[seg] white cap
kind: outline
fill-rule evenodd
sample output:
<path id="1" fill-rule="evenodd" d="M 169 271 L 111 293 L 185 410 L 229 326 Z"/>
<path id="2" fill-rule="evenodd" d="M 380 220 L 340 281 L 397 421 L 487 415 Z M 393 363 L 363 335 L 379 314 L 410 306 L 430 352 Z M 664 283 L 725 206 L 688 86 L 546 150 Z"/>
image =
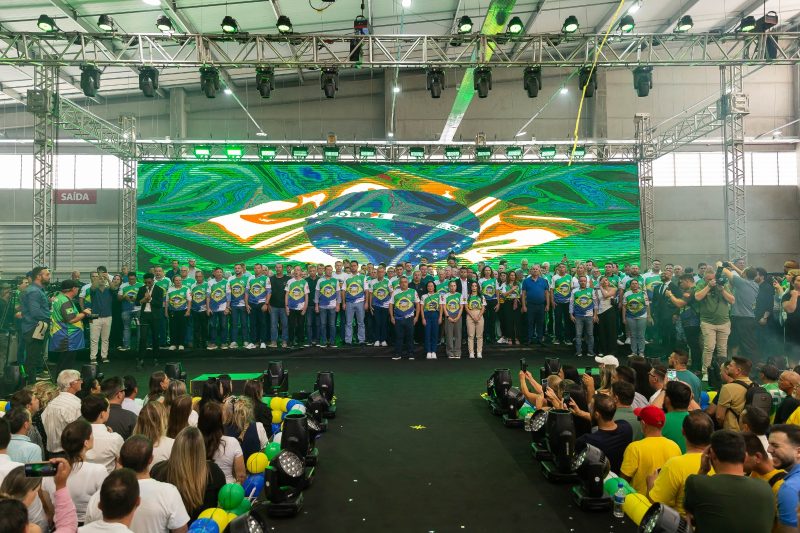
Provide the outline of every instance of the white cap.
<path id="1" fill-rule="evenodd" d="M 602 364 L 608 366 L 619 367 L 619 363 L 618 359 L 614 356 L 610 355 L 606 355 L 601 357 L 599 356 L 595 356 L 595 360 L 598 364 Z"/>

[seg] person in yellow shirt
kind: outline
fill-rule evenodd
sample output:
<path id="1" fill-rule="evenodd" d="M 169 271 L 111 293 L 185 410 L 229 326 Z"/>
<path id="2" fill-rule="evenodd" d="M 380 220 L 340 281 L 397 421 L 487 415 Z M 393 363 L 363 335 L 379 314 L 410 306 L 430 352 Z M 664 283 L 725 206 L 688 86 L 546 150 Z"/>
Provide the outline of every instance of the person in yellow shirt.
<path id="1" fill-rule="evenodd" d="M 647 477 L 648 497 L 653 503 L 661 503 L 673 508 L 681 514 L 686 514 L 683 505 L 686 480 L 690 474 L 695 474 L 699 471 L 703 451 L 709 446 L 714 427 L 711 417 L 703 411 L 697 410 L 688 414 L 684 419 L 682 425 L 682 431 L 686 444 L 686 452 L 682 455 L 668 459 L 658 473 L 654 472 Z"/>
<path id="2" fill-rule="evenodd" d="M 633 442 L 627 447 L 624 454 L 620 473 L 622 478 L 629 482 L 635 491 L 643 494 L 647 494 L 647 477 L 660 469 L 668 459 L 682 455 L 681 450 L 675 442 L 662 436 L 661 431 L 665 423 L 665 415 L 663 410 L 651 405 L 633 410 L 641 425 L 644 438 Z"/>
<path id="3" fill-rule="evenodd" d="M 773 492 L 776 497 L 786 475 L 785 470 L 775 468 L 771 456 L 767 453 L 764 438 L 751 432 L 743 432 L 743 436 L 745 441 L 747 455 L 744 464 L 744 470 L 750 477 L 763 480 L 769 484 Z"/>

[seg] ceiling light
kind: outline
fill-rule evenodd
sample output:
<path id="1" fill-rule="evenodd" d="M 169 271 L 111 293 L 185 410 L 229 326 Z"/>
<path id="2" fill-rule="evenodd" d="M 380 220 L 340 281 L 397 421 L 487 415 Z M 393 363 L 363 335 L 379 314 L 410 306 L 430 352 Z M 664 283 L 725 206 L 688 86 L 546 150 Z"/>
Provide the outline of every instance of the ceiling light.
<path id="1" fill-rule="evenodd" d="M 754 16 L 749 16 L 742 18 L 739 29 L 739 31 L 744 32 L 749 32 L 753 31 L 756 27 L 756 21 Z"/>
<path id="2" fill-rule="evenodd" d="M 570 34 L 576 32 L 579 28 L 579 24 L 577 18 L 573 15 L 569 15 L 565 20 L 562 27 L 562 32 Z"/>
<path id="3" fill-rule="evenodd" d="M 514 16 L 510 21 L 507 27 L 507 33 L 514 35 L 520 35 L 524 30 L 524 26 L 521 20 L 518 16 Z"/>
<path id="4" fill-rule="evenodd" d="M 635 26 L 635 22 L 633 17 L 629 14 L 622 17 L 619 25 L 619 29 L 624 33 L 628 33 L 632 31 Z"/>
<path id="5" fill-rule="evenodd" d="M 568 88 L 566 87 L 562 87 L 560 90 L 560 94 L 564 95 L 568 94 Z"/>
<path id="6" fill-rule="evenodd" d="M 113 20 L 110 16 L 106 15 L 100 15 L 97 24 L 98 28 L 103 31 L 108 32 L 114 31 L 115 28 Z"/>
<path id="7" fill-rule="evenodd" d="M 274 67 L 258 67 L 256 70 L 256 86 L 262 98 L 269 98 L 272 90 L 274 90 Z"/>
<path id="8" fill-rule="evenodd" d="M 167 16 L 163 15 L 157 19 L 156 25 L 158 30 L 164 33 L 168 33 L 173 31 L 173 25 L 171 20 Z"/>
<path id="9" fill-rule="evenodd" d="M 466 34 L 471 32 L 473 28 L 473 24 L 471 18 L 465 15 L 459 19 L 458 26 L 458 33 L 462 34 Z"/>
<path id="10" fill-rule="evenodd" d="M 538 93 L 542 86 L 541 75 L 541 66 L 532 66 L 526 68 L 523 75 L 524 87 L 530 99 L 538 96 Z"/>
<path id="11" fill-rule="evenodd" d="M 226 15 L 223 19 L 221 25 L 223 33 L 227 33 L 231 34 L 234 33 L 238 33 L 239 29 L 237 21 L 233 17 Z"/>
<path id="12" fill-rule="evenodd" d="M 196 145 L 193 149 L 194 156 L 199 159 L 207 160 L 211 158 L 212 150 L 210 145 Z"/>
<path id="13" fill-rule="evenodd" d="M 395 93 L 396 94 L 401 92 L 401 88 L 400 87 L 395 85 L 394 87 L 393 85 L 393 93 Z"/>
<path id="14" fill-rule="evenodd" d="M 45 32 L 53 32 L 57 30 L 56 22 L 48 15 L 43 14 L 38 17 L 37 25 L 39 29 Z"/>
<path id="15" fill-rule="evenodd" d="M 80 86 L 85 96 L 90 97 L 95 97 L 100 86 L 100 78 L 101 72 L 95 65 L 83 65 L 80 67 L 81 75 Z"/>
<path id="16" fill-rule="evenodd" d="M 674 31 L 678 33 L 683 33 L 689 31 L 693 26 L 693 22 L 692 17 L 688 15 L 684 15 L 679 20 Z"/>
<path id="17" fill-rule="evenodd" d="M 282 15 L 278 17 L 276 26 L 280 34 L 285 34 L 292 33 L 293 29 L 292 24 L 288 16 Z"/>
<path id="18" fill-rule="evenodd" d="M 233 92 L 229 87 L 225 87 L 223 91 L 225 95 L 232 95 L 233 93 Z"/>
<path id="19" fill-rule="evenodd" d="M 432 98 L 440 98 L 444 85 L 445 79 L 444 70 L 440 68 L 430 68 L 427 72 L 427 88 L 430 92 Z"/>
<path id="20" fill-rule="evenodd" d="M 320 78 L 322 88 L 326 97 L 326 98 L 333 99 L 338 89 L 338 69 L 335 67 L 327 67 L 322 70 Z"/>
<path id="21" fill-rule="evenodd" d="M 403 8 L 410 8 L 412 4 L 412 0 L 402 0 L 402 2 L 401 4 Z"/>
<path id="22" fill-rule="evenodd" d="M 161 2 L 159 1 L 161 0 L 143 0 L 144 3 L 148 5 L 157 6 L 159 6 Z"/>
<path id="23" fill-rule="evenodd" d="M 155 93 L 158 88 L 159 71 L 155 68 L 146 66 L 139 69 L 139 87 L 145 97 L 151 98 L 155 96 Z"/>
<path id="24" fill-rule="evenodd" d="M 387 133 L 387 137 L 392 138 L 394 137 L 394 133 L 390 131 Z"/>
<path id="25" fill-rule="evenodd" d="M 201 83 L 201 89 L 207 98 L 215 98 L 220 88 L 219 70 L 215 67 L 200 67 Z"/>
<path id="26" fill-rule="evenodd" d="M 479 98 L 487 98 L 492 86 L 492 80 L 491 69 L 486 66 L 478 67 L 474 70 L 474 90 L 477 91 Z"/>
<path id="27" fill-rule="evenodd" d="M 270 161 L 274 160 L 277 155 L 278 149 L 274 146 L 262 146 L 259 150 L 259 155 L 261 159 L 266 161 Z"/>
<path id="28" fill-rule="evenodd" d="M 245 155 L 245 150 L 243 146 L 239 145 L 229 145 L 225 147 L 225 154 L 228 159 L 233 160 L 239 160 Z"/>

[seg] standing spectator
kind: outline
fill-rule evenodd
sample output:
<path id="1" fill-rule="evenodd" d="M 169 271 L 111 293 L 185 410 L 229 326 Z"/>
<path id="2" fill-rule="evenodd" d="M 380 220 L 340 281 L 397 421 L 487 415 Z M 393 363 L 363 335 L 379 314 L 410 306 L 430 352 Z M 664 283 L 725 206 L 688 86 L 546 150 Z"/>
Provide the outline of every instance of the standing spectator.
<path id="1" fill-rule="evenodd" d="M 791 370 L 786 370 L 781 373 L 778 383 L 779 387 L 786 395 L 782 402 L 778 406 L 773 422 L 776 424 L 783 424 L 795 411 L 800 405 L 800 401 L 795 398 L 800 386 L 800 375 Z"/>
<path id="2" fill-rule="evenodd" d="M 595 288 L 595 292 L 598 304 L 597 308 L 598 314 L 598 325 L 596 329 L 597 337 L 596 345 L 600 356 L 607 354 L 613 354 L 616 345 L 615 343 L 617 336 L 617 314 L 615 302 L 618 289 L 606 275 L 600 278 L 599 286 Z"/>
<path id="3" fill-rule="evenodd" d="M 91 312 L 98 316 L 92 320 L 90 331 L 91 344 L 90 355 L 91 363 L 108 361 L 109 342 L 112 322 L 113 302 L 116 296 L 116 290 L 111 288 L 111 282 L 107 272 L 101 272 L 89 290 L 92 308 Z"/>
<path id="4" fill-rule="evenodd" d="M 336 346 L 336 318 L 340 310 L 340 281 L 333 276 L 333 268 L 329 264 L 324 268 L 325 275 L 318 280 L 314 297 L 315 309 L 320 315 L 320 347 L 330 348 Z M 387 307 L 390 294 L 388 282 L 382 279 L 383 267 L 378 270 L 378 280 L 373 280 L 370 296 L 373 302 L 372 309 L 376 316 L 377 332 L 377 338 L 376 345 L 386 346 L 388 317 Z"/>
<path id="5" fill-rule="evenodd" d="M 138 416 L 143 404 L 142 400 L 137 398 L 138 394 L 138 385 L 134 376 L 128 375 L 123 377 L 124 383 L 124 393 L 125 397 L 121 405 L 122 408 Z"/>
<path id="6" fill-rule="evenodd" d="M 422 322 L 425 329 L 424 341 L 427 359 L 436 359 L 436 354 L 439 338 L 439 327 L 442 321 L 444 306 L 443 297 L 436 290 L 435 282 L 431 280 L 426 283 L 426 292 L 421 296 L 422 318 Z"/>
<path id="7" fill-rule="evenodd" d="M 444 298 L 444 307 L 446 315 L 445 322 L 445 336 L 446 352 L 448 359 L 459 359 L 461 355 L 462 317 L 466 300 L 463 294 L 457 290 L 457 282 L 452 280 L 448 284 L 448 292 Z"/>
<path id="8" fill-rule="evenodd" d="M 309 286 L 307 281 L 302 276 L 302 271 L 300 266 L 295 266 L 293 270 L 293 278 L 287 282 L 285 294 L 285 306 L 289 313 L 289 334 L 287 347 L 291 346 L 300 347 L 303 343 L 303 339 L 305 331 L 304 322 L 306 314 L 308 310 L 309 298 Z"/>
<path id="9" fill-rule="evenodd" d="M 559 344 L 563 342 L 570 345 L 573 337 L 572 330 L 572 324 L 569 318 L 569 302 L 573 286 L 572 277 L 567 271 L 567 266 L 563 262 L 558 265 L 550 283 L 551 298 L 555 309 L 554 315 L 555 323 L 555 337 L 552 344 Z"/>
<path id="10" fill-rule="evenodd" d="M 207 288 L 207 306 L 206 313 L 210 318 L 210 340 L 212 341 L 208 346 L 208 350 L 214 350 L 218 347 L 222 349 L 228 349 L 227 340 L 228 329 L 227 324 L 227 317 L 230 312 L 231 289 L 227 280 L 223 277 L 223 273 L 221 267 L 216 267 L 213 271 L 213 278 L 208 281 Z"/>
<path id="11" fill-rule="evenodd" d="M 399 281 L 399 287 L 394 290 L 391 298 L 390 313 L 390 320 L 395 328 L 395 355 L 392 360 L 400 360 L 404 357 L 410 360 L 414 360 L 413 345 L 413 329 L 419 318 L 419 296 L 416 290 L 409 288 L 407 276 L 400 276 Z M 352 319 L 352 314 L 348 315 Z"/>
<path id="12" fill-rule="evenodd" d="M 723 385 L 720 391 L 715 416 L 719 425 L 726 429 L 739 430 L 739 419 L 745 407 L 747 390 L 753 385 L 749 375 L 751 368 L 751 363 L 747 358 L 734 357 L 728 366 L 726 371 L 732 382 Z"/>
<path id="13" fill-rule="evenodd" d="M 391 304 L 392 288 L 391 282 L 385 278 L 385 267 L 381 264 L 377 270 L 376 278 L 371 280 L 367 296 L 369 309 L 374 319 L 376 340 L 374 346 L 388 346 L 388 339 L 389 309 Z M 336 331 L 332 323 L 334 306 L 338 310 L 339 304 L 338 299 L 339 291 L 334 291 L 338 281 L 332 277 L 332 269 L 329 264 L 325 269 L 325 277 L 319 280 L 315 299 L 326 305 L 319 305 L 320 313 L 327 311 L 328 316 L 321 316 L 322 322 L 323 335 L 330 339 L 335 338 L 324 331 L 326 322 L 332 333 Z"/>
<path id="14" fill-rule="evenodd" d="M 271 287 L 267 269 L 260 263 L 254 264 L 254 275 L 247 281 L 247 288 L 246 309 L 249 316 L 249 324 L 250 342 L 247 346 L 248 350 L 258 348 L 264 349 L 269 341 L 269 334 L 267 326 L 267 320 L 269 312 L 269 305 L 268 301 L 271 293 Z"/>
<path id="15" fill-rule="evenodd" d="M 190 279 L 194 279 L 196 275 L 196 274 L 199 270 L 196 266 L 196 259 L 190 257 L 187 261 L 188 265 L 187 276 Z"/>
<path id="16" fill-rule="evenodd" d="M 662 346 L 671 348 L 675 345 L 676 337 L 676 328 L 673 320 L 676 312 L 676 308 L 666 294 L 666 290 L 678 290 L 677 285 L 672 285 L 672 272 L 665 270 L 660 273 L 660 283 L 655 284 L 651 289 L 652 295 L 652 308 L 658 342 Z"/>
<path id="17" fill-rule="evenodd" d="M 109 410 L 109 404 L 105 397 L 98 394 L 87 395 L 82 401 L 81 410 L 82 417 L 91 424 L 93 444 L 91 449 L 87 451 L 85 458 L 87 462 L 102 465 L 109 473 L 115 469 L 118 456 L 124 440 L 120 435 L 111 431 L 104 423 L 108 420 Z"/>
<path id="18" fill-rule="evenodd" d="M 775 313 L 775 290 L 772 283 L 772 279 L 764 268 L 758 267 L 756 270 L 757 274 L 755 280 L 759 288 L 755 306 L 754 315 L 757 322 L 756 335 L 756 341 L 759 352 L 763 359 L 777 355 L 776 349 L 778 342 L 776 332 L 779 327 L 778 320 L 780 313 Z"/>
<path id="19" fill-rule="evenodd" d="M 645 331 L 647 326 L 653 323 L 650 310 L 649 300 L 646 293 L 641 288 L 638 279 L 631 279 L 629 285 L 629 289 L 625 292 L 620 300 L 620 305 L 625 322 L 627 326 L 631 342 L 631 349 L 632 355 L 639 355 L 644 356 L 645 352 Z"/>
<path id="20" fill-rule="evenodd" d="M 10 441 L 6 448 L 6 452 L 11 461 L 19 463 L 30 463 L 42 461 L 42 450 L 38 445 L 34 444 L 28 436 L 28 433 L 32 427 L 32 421 L 30 412 L 23 407 L 14 407 L 5 415 L 4 420 L 8 423 L 10 434 Z"/>
<path id="21" fill-rule="evenodd" d="M 283 348 L 288 347 L 288 317 L 286 307 L 286 285 L 288 281 L 288 277 L 283 274 L 284 266 L 280 263 L 276 263 L 276 270 L 275 274 L 269 278 L 271 293 L 269 298 L 269 302 L 271 325 L 271 340 L 270 347 L 277 347 L 278 333 L 279 324 Z"/>
<path id="22" fill-rule="evenodd" d="M 127 277 L 127 281 L 120 286 L 118 292 L 118 299 L 122 302 L 121 311 L 121 317 L 123 332 L 122 346 L 118 348 L 121 351 L 131 350 L 134 345 L 139 345 L 131 342 L 132 321 L 141 309 L 137 303 L 136 298 L 138 291 L 144 284 L 138 282 L 136 272 L 130 272 Z M 137 334 L 140 333 L 137 327 Z"/>
<path id="23" fill-rule="evenodd" d="M 158 351 L 160 346 L 159 337 L 164 309 L 165 291 L 161 287 L 156 285 L 153 273 L 146 273 L 144 277 L 144 285 L 137 291 L 136 300 L 141 309 L 140 316 L 138 358 L 138 367 L 143 368 L 145 354 L 147 350 L 148 337 L 150 337 L 153 363 L 157 364 Z"/>
<path id="24" fill-rule="evenodd" d="M 79 529 L 79 533 L 106 533 L 110 531 L 117 533 L 134 533 L 131 529 L 135 512 L 141 504 L 140 490 L 136 475 L 132 470 L 123 468 L 114 472 L 104 480 L 99 492 L 97 508 L 102 510 L 102 518 L 84 526 Z"/>
<path id="25" fill-rule="evenodd" d="M 173 284 L 169 288 L 166 295 L 165 320 L 169 320 L 170 338 L 169 350 L 184 350 L 183 342 L 186 336 L 186 324 L 187 320 L 190 315 L 190 304 L 191 298 L 190 289 L 183 285 L 183 280 L 179 274 L 173 278 Z"/>
<path id="26" fill-rule="evenodd" d="M 539 265 L 534 265 L 530 270 L 530 276 L 522 280 L 520 300 L 522 307 L 522 313 L 526 314 L 527 332 L 523 337 L 528 344 L 535 341 L 540 347 L 544 343 L 544 318 L 550 307 L 553 296 L 545 278 L 541 277 L 541 269 Z M 568 313 L 569 307 L 569 294 L 562 306 Z M 558 336 L 563 334 L 557 323 Z M 558 311 L 558 320 L 567 318 L 560 315 Z M 558 344 L 559 338 L 555 338 L 554 344 Z M 561 279 L 569 278 L 568 274 L 566 277 Z"/>
<path id="27" fill-rule="evenodd" d="M 195 281 L 190 290 L 191 304 L 191 323 L 192 335 L 191 339 L 193 348 L 199 350 L 207 349 L 208 335 L 208 328 L 207 299 L 208 285 L 204 278 L 203 272 L 198 270 L 193 277 Z"/>
<path id="28" fill-rule="evenodd" d="M 521 287 L 515 271 L 512 271 L 507 274 L 505 272 L 501 273 L 501 280 L 504 275 L 506 280 L 500 286 L 500 295 L 503 301 L 501 305 L 501 332 L 505 340 L 509 344 L 520 344 L 521 340 L 528 342 L 527 335 L 521 321 L 522 314 Z M 549 293 L 546 289 L 544 293 Z"/>
<path id="29" fill-rule="evenodd" d="M 494 344 L 496 339 L 496 317 L 499 310 L 498 287 L 497 280 L 491 267 L 489 266 L 484 266 L 481 271 L 480 288 L 480 293 L 484 296 L 486 303 L 484 326 L 483 335 L 485 342 L 489 344 Z"/>
<path id="30" fill-rule="evenodd" d="M 678 380 L 688 384 L 692 390 L 693 399 L 699 403 L 701 398 L 702 384 L 699 378 L 692 372 L 687 369 L 689 358 L 688 354 L 683 350 L 677 349 L 672 352 L 668 359 L 669 368 L 674 369 Z"/>
<path id="31" fill-rule="evenodd" d="M 308 304 L 306 314 L 306 345 L 317 346 L 320 338 L 320 318 L 319 314 L 311 303 L 313 296 L 316 292 L 317 284 L 319 279 L 316 265 L 309 264 L 307 268 L 308 275 L 305 279 L 309 292 L 307 299 Z M 318 273 L 321 275 L 322 271 Z"/>
<path id="32" fill-rule="evenodd" d="M 678 292 L 673 292 L 672 288 L 667 288 L 665 294 L 677 309 L 681 328 L 684 334 L 691 356 L 692 370 L 703 371 L 703 350 L 701 341 L 700 318 L 695 309 L 696 303 L 692 298 L 695 287 L 694 275 L 684 274 L 678 276 L 676 272 L 675 277 L 679 277 Z"/>
<path id="33" fill-rule="evenodd" d="M 165 273 L 166 276 L 170 281 L 174 279 L 174 277 L 180 275 L 180 268 L 179 261 L 173 259 L 171 262 L 171 269 Z"/>
<path id="34" fill-rule="evenodd" d="M 594 358 L 594 326 L 598 321 L 598 314 L 599 302 L 594 289 L 588 287 L 587 277 L 583 275 L 578 277 L 578 288 L 572 292 L 569 303 L 570 319 L 574 323 L 576 332 L 575 337 L 576 357 L 582 357 L 582 343 L 583 335 L 586 335 L 587 341 L 587 355 Z"/>
<path id="35" fill-rule="evenodd" d="M 72 280 L 66 280 L 61 283 L 61 291 L 54 300 L 51 314 L 49 351 L 58 353 L 58 371 L 74 367 L 75 353 L 85 347 L 85 339 L 83 331 L 83 321 L 91 315 L 92 311 L 88 306 L 80 313 L 73 301 L 78 289 Z"/>
<path id="36" fill-rule="evenodd" d="M 57 397 L 50 401 L 42 413 L 42 421 L 46 432 L 47 444 L 47 450 L 50 454 L 63 454 L 64 450 L 61 444 L 62 433 L 67 425 L 81 417 L 81 400 L 75 395 L 81 388 L 83 380 L 77 370 L 63 370 L 58 375 L 57 382 L 59 393 Z"/>
<path id="37" fill-rule="evenodd" d="M 111 377 L 104 380 L 101 385 L 102 393 L 109 402 L 109 413 L 106 425 L 116 433 L 120 435 L 123 440 L 128 438 L 133 432 L 137 419 L 137 415 L 123 407 L 123 403 L 126 399 L 125 395 L 125 391 L 122 379 L 118 377 Z"/>
<path id="38" fill-rule="evenodd" d="M 467 339 L 469 358 L 475 358 L 476 354 L 478 358 L 482 358 L 484 314 L 486 307 L 486 301 L 479 291 L 479 286 L 477 281 L 472 281 L 469 285 L 469 293 L 466 299 L 465 308 L 467 316 Z"/>
<path id="39" fill-rule="evenodd" d="M 353 334 L 352 328 L 354 316 L 357 323 L 357 336 L 359 344 L 365 344 L 365 338 L 364 311 L 366 284 L 366 276 L 359 274 L 358 261 L 350 261 L 350 274 L 345 280 L 342 285 L 342 307 L 345 312 L 345 336 L 344 340 L 345 344 L 353 344 Z"/>
<path id="40" fill-rule="evenodd" d="M 633 410 L 639 420 L 644 436 L 642 440 L 632 442 L 625 451 L 620 472 L 622 477 L 629 482 L 635 491 L 646 494 L 647 488 L 647 477 L 657 470 L 661 468 L 668 459 L 681 455 L 680 447 L 672 441 L 662 436 L 661 432 L 665 422 L 665 413 L 653 405 Z"/>
<path id="41" fill-rule="evenodd" d="M 757 359 L 759 355 L 757 340 L 757 329 L 758 325 L 755 316 L 755 310 L 760 287 L 756 281 L 757 275 L 756 269 L 752 267 L 741 270 L 733 263 L 724 263 L 723 273 L 729 277 L 735 297 L 735 301 L 731 309 L 731 339 L 729 345 L 734 355 L 740 355 L 753 359 Z"/>
<path id="42" fill-rule="evenodd" d="M 42 373 L 45 368 L 44 362 L 45 334 L 50 324 L 51 315 L 50 310 L 50 304 L 43 287 L 50 282 L 50 271 L 45 267 L 35 267 L 31 273 L 31 284 L 20 294 L 21 310 L 20 329 L 22 333 L 29 370 L 27 377 L 28 383 L 34 383 L 38 374 L 49 377 L 49 374 Z"/>
<path id="43" fill-rule="evenodd" d="M 655 404 L 657 400 L 662 402 L 664 401 L 660 397 L 664 396 L 665 392 L 664 390 L 667 383 L 666 379 L 667 371 L 666 366 L 658 365 L 653 367 L 648 371 L 647 375 L 650 387 L 654 390 L 653 394 L 649 397 L 649 404 Z"/>
<path id="44" fill-rule="evenodd" d="M 707 272 L 703 281 L 699 284 L 693 294 L 693 298 L 697 305 L 697 309 L 700 320 L 700 325 L 703 337 L 703 381 L 707 381 L 709 368 L 715 351 L 721 359 L 727 359 L 727 345 L 730 332 L 730 306 L 735 303 L 735 298 L 725 285 L 718 285 L 714 272 Z"/>
<path id="45" fill-rule="evenodd" d="M 781 300 L 783 310 L 786 314 L 786 318 L 784 323 L 785 341 L 785 353 L 790 362 L 796 362 L 800 356 L 800 305 L 798 305 L 798 299 L 800 296 L 800 273 L 792 276 L 790 289 L 785 292 Z"/>
<path id="46" fill-rule="evenodd" d="M 152 452 L 154 459 L 154 464 L 163 460 L 169 459 L 174 442 L 174 440 L 166 435 L 167 431 L 167 411 L 163 404 L 159 402 L 150 402 L 144 406 L 138 418 L 134 431 L 134 435 L 143 435 L 148 439 L 152 446 Z"/>
<path id="47" fill-rule="evenodd" d="M 209 401 L 200 408 L 198 427 L 204 438 L 207 459 L 213 460 L 222 471 L 225 476 L 226 483 L 240 483 L 244 481 L 246 474 L 242 449 L 237 439 L 224 435 L 222 405 L 214 401 Z"/>
<path id="48" fill-rule="evenodd" d="M 237 263 L 234 267 L 234 275 L 228 279 L 228 285 L 230 293 L 230 299 L 229 304 L 231 319 L 231 336 L 230 349 L 236 349 L 240 347 L 238 340 L 242 339 L 241 346 L 242 348 L 246 347 L 249 341 L 247 311 L 247 286 L 250 277 L 246 272 L 244 263 Z"/>
<path id="49" fill-rule="evenodd" d="M 774 419 L 778 407 L 787 395 L 780 387 L 779 380 L 781 373 L 775 365 L 771 364 L 766 364 L 761 366 L 759 373 L 759 380 L 762 386 L 772 397 L 772 407 L 769 414 Z"/>

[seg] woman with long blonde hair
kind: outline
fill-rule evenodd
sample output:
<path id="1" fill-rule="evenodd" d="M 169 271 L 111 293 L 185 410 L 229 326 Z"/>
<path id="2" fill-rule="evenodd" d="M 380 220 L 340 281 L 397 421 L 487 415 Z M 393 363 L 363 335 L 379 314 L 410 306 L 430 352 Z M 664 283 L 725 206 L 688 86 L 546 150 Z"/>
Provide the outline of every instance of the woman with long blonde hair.
<path id="1" fill-rule="evenodd" d="M 167 428 L 167 411 L 162 402 L 153 401 L 146 404 L 141 410 L 135 427 L 133 433 L 145 435 L 153 444 L 153 460 L 151 465 L 169 458 L 174 441 L 175 440 L 166 436 Z"/>
<path id="2" fill-rule="evenodd" d="M 243 396 L 231 396 L 225 401 L 224 411 L 225 435 L 236 438 L 239 442 L 242 448 L 245 464 L 251 454 L 262 450 L 268 443 L 267 432 L 262 423 L 255 421 L 253 402 L 251 398 Z"/>

